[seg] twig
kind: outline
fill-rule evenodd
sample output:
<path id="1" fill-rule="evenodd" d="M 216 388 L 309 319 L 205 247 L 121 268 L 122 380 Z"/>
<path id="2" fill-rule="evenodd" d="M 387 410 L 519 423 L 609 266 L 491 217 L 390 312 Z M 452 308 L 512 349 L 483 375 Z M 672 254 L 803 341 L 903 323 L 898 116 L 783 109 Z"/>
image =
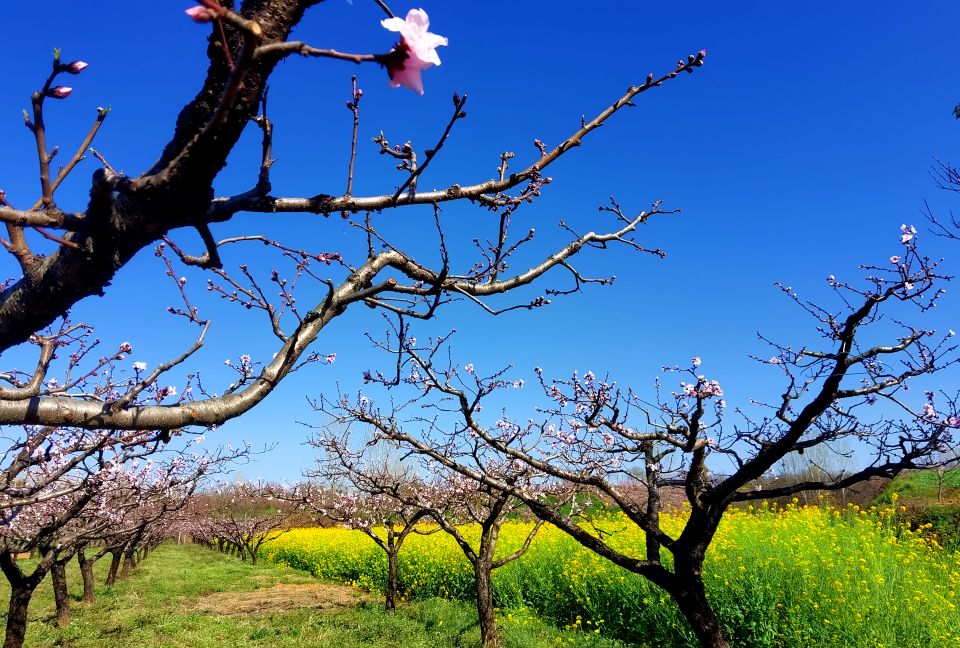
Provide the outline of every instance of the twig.
<path id="1" fill-rule="evenodd" d="M 381 0 L 374 0 L 379 7 L 386 13 L 388 17 L 393 18 L 396 16 L 387 5 Z"/>
<path id="2" fill-rule="evenodd" d="M 33 93 L 31 100 L 33 112 L 33 118 L 32 122 L 26 119 L 26 112 L 24 115 L 27 126 L 34 135 L 37 151 L 39 165 L 41 188 L 41 204 L 48 207 L 53 206 L 53 199 L 49 173 L 49 163 L 53 156 L 47 153 L 45 137 L 45 127 L 43 119 L 43 103 L 58 72 L 59 55 L 55 53 L 53 70 L 46 80 L 42 89 Z"/>
<path id="3" fill-rule="evenodd" d="M 215 20 L 220 36 L 220 41 L 228 67 L 233 68 L 234 62 L 227 43 L 226 34 L 223 25 L 223 23 L 219 18 Z"/>
<path id="4" fill-rule="evenodd" d="M 353 178 L 357 147 L 357 139 L 359 123 L 359 103 L 363 91 L 357 88 L 357 78 L 355 74 L 352 78 L 352 100 L 347 102 L 347 106 L 353 115 L 353 123 L 351 143 L 351 150 L 348 168 L 348 177 L 345 195 L 352 195 Z"/>
<path id="5" fill-rule="evenodd" d="M 102 154 L 98 151 L 90 147 L 90 153 L 102 164 L 104 168 L 112 174 L 117 175 L 117 173 Z"/>
<path id="6" fill-rule="evenodd" d="M 89 131 L 75 154 L 61 170 L 51 184 L 50 189 L 52 194 L 78 163 L 84 159 L 84 154 L 92 143 L 111 108 L 106 108 L 98 107 L 97 111 L 98 115 Z M 32 205 L 31 210 L 38 210 L 43 204 L 42 198 Z"/>
<path id="7" fill-rule="evenodd" d="M 424 204 L 465 199 L 474 200 L 493 207 L 499 206 L 499 202 L 490 196 L 515 187 L 539 174 L 548 166 L 572 148 L 579 146 L 585 136 L 600 126 L 615 113 L 625 107 L 634 105 L 632 100 L 638 95 L 677 77 L 680 71 L 692 71 L 703 64 L 703 56 L 698 55 L 692 63 L 684 63 L 674 71 L 657 78 L 651 74 L 643 84 L 629 87 L 624 95 L 580 128 L 552 150 L 544 152 L 532 165 L 501 180 L 492 179 L 473 185 L 463 186 L 456 184 L 441 190 L 402 195 L 395 200 L 392 194 L 373 196 L 333 196 L 325 194 L 299 198 L 275 198 L 265 201 L 245 195 L 214 199 L 206 216 L 210 222 L 226 220 L 239 211 L 269 212 L 273 213 L 302 212 L 329 214 L 346 210 L 353 212 L 383 209 L 399 205 Z"/>
<path id="8" fill-rule="evenodd" d="M 301 41 L 293 41 L 291 42 L 277 42 L 257 47 L 254 53 L 254 58 L 259 59 L 274 56 L 280 58 L 295 54 L 306 56 L 331 58 L 350 61 L 359 64 L 363 62 L 380 62 L 386 55 L 360 54 L 346 53 L 331 49 L 320 49 L 312 47 Z"/>
<path id="9" fill-rule="evenodd" d="M 40 227 L 34 227 L 35 231 L 45 238 L 69 248 L 74 249 L 80 249 L 77 244 L 52 234 Z"/>
<path id="10" fill-rule="evenodd" d="M 405 182 L 400 187 L 393 196 L 392 201 L 395 205 L 399 198 L 409 186 L 414 190 L 411 193 L 415 192 L 415 181 L 443 146 L 451 131 L 453 126 L 458 120 L 466 117 L 466 113 L 462 111 L 467 99 L 467 95 L 460 96 L 455 93 L 453 97 L 454 111 L 452 116 L 438 142 L 434 148 L 425 151 L 426 158 L 422 164 L 412 172 Z"/>
<path id="11" fill-rule="evenodd" d="M 261 114 L 251 119 L 261 128 L 262 134 L 262 140 L 261 144 L 262 154 L 261 164 L 255 191 L 265 196 L 271 191 L 271 183 L 269 177 L 269 172 L 274 162 L 272 158 L 272 143 L 273 125 L 267 115 L 267 101 L 269 88 L 265 86 L 260 100 L 261 106 Z"/>

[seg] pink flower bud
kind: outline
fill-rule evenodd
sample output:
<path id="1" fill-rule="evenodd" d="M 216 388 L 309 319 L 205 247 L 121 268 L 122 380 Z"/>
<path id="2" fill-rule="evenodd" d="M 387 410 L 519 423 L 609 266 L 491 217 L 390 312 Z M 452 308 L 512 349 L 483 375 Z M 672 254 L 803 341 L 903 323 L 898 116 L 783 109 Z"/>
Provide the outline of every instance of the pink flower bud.
<path id="1" fill-rule="evenodd" d="M 64 67 L 64 70 L 71 74 L 78 74 L 88 67 L 89 65 L 86 61 L 78 60 L 70 63 Z"/>
<path id="2" fill-rule="evenodd" d="M 201 23 L 210 22 L 214 17 L 211 11 L 205 7 L 199 6 L 189 8 L 185 12 L 188 16 L 196 22 Z"/>
<path id="3" fill-rule="evenodd" d="M 71 87 L 61 86 L 55 86 L 47 91 L 47 96 L 58 99 L 62 99 L 67 98 L 71 94 L 73 89 Z"/>

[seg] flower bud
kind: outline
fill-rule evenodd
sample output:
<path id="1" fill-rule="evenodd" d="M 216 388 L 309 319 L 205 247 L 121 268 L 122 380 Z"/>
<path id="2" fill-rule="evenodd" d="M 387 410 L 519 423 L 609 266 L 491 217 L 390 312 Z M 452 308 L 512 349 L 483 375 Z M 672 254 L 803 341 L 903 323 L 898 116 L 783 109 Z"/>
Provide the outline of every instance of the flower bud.
<path id="1" fill-rule="evenodd" d="M 61 99 L 67 98 L 72 92 L 73 89 L 71 87 L 61 86 L 55 86 L 47 91 L 47 96 L 52 98 Z"/>
<path id="2" fill-rule="evenodd" d="M 65 71 L 71 74 L 78 74 L 88 67 L 89 65 L 87 62 L 80 60 L 69 63 L 69 64 L 64 67 Z"/>
<path id="3" fill-rule="evenodd" d="M 188 16 L 196 22 L 201 23 L 210 22 L 214 17 L 211 11 L 205 7 L 199 6 L 189 8 L 185 12 Z"/>

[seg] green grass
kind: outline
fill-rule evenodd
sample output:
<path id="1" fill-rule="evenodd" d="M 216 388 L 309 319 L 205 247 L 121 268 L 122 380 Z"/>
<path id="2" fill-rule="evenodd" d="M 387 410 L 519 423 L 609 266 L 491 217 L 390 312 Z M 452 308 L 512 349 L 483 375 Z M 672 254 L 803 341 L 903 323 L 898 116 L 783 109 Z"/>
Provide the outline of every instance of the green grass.
<path id="1" fill-rule="evenodd" d="M 893 480 L 875 501 L 881 505 L 888 505 L 892 500 L 894 493 L 898 496 L 899 502 L 906 506 L 905 517 L 914 528 L 925 528 L 938 539 L 943 546 L 952 551 L 960 551 L 960 467 L 945 470 L 942 477 L 934 470 L 915 471 L 902 474 Z"/>
<path id="2" fill-rule="evenodd" d="M 878 498 L 876 503 L 884 505 L 889 504 L 893 493 L 897 493 L 903 503 L 918 505 L 937 505 L 939 475 L 936 470 L 923 470 L 904 473 L 895 478 Z M 960 468 L 952 468 L 945 471 L 943 477 L 943 496 L 948 497 L 954 495 L 956 490 L 960 490 Z"/>
<path id="3" fill-rule="evenodd" d="M 220 592 L 225 597 L 281 584 L 302 585 L 318 583 L 314 578 L 287 567 L 272 565 L 253 566 L 196 546 L 163 545 L 147 558 L 130 578 L 110 588 L 100 585 L 107 569 L 106 559 L 97 565 L 98 602 L 88 607 L 79 602 L 81 591 L 78 571 L 73 564 L 68 574 L 74 619 L 69 627 L 59 630 L 53 623 L 54 608 L 49 580 L 40 585 L 31 606 L 27 647 L 68 646 L 72 648 L 93 648 L 131 646 L 138 648 L 186 648 L 267 646 L 277 648 L 330 645 L 340 648 L 467 648 L 480 645 L 475 610 L 467 603 L 431 599 L 403 605 L 394 615 L 383 612 L 379 599 L 335 610 L 323 610 L 307 607 L 232 616 L 211 615 L 197 608 L 204 596 Z M 507 647 L 588 646 L 611 648 L 622 645 L 587 633 L 555 629 L 525 611 L 503 612 L 500 616 Z M 9 592 L 4 580 L 0 593 L 5 601 Z"/>

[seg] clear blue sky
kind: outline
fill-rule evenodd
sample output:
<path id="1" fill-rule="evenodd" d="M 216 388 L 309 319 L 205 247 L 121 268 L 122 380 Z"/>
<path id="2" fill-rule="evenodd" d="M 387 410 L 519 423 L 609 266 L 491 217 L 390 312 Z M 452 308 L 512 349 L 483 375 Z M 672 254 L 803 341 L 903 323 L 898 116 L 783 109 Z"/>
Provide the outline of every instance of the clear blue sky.
<path id="1" fill-rule="evenodd" d="M 276 124 L 274 194 L 299 196 L 343 191 L 348 150 L 350 75 L 358 74 L 363 96 L 356 194 L 385 193 L 400 182 L 369 141 L 381 130 L 394 142 L 412 139 L 418 151 L 432 146 L 450 109 L 452 92 L 469 93 L 468 119 L 461 123 L 420 187 L 439 187 L 491 178 L 502 150 L 516 151 L 520 162 L 532 160 L 534 137 L 553 145 L 651 71 L 664 72 L 688 53 L 708 49 L 706 66 L 640 98 L 635 109 L 619 114 L 549 172 L 555 180 L 538 203 L 518 213 L 518 227 L 537 227 L 539 255 L 566 240 L 555 226 L 561 218 L 583 230 L 604 227 L 596 208 L 611 195 L 632 212 L 657 199 L 684 212 L 645 227 L 642 241 L 669 253 L 663 261 L 618 250 L 584 258 L 583 271 L 618 277 L 616 285 L 557 300 L 549 308 L 493 319 L 466 305 L 449 308 L 417 334 L 459 329 L 458 357 L 491 367 L 513 362 L 527 380 L 535 364 L 556 375 L 579 369 L 611 374 L 624 384 L 649 385 L 660 366 L 702 356 L 704 372 L 722 381 L 732 405 L 764 392 L 774 377 L 746 357 L 765 353 L 756 332 L 798 345 L 813 340 L 813 327 L 771 287 L 779 279 L 807 295 L 828 299 L 824 276 L 856 277 L 858 263 L 879 263 L 896 252 L 899 224 L 921 222 L 924 199 L 943 214 L 956 205 L 956 197 L 936 190 L 928 174 L 934 156 L 960 163 L 960 124 L 951 114 L 960 94 L 955 46 L 960 7 L 948 2 L 711 3 L 702 7 L 662 2 L 495 2 L 390 3 L 398 15 L 421 5 L 431 16 L 432 30 L 449 38 L 450 46 L 439 50 L 443 65 L 424 72 L 425 95 L 389 87 L 383 70 L 330 60 L 288 60 L 271 82 L 271 117 Z M 91 66 L 72 82 L 74 94 L 47 111 L 50 140 L 68 154 L 79 142 L 100 104 L 113 109 L 95 146 L 126 173 L 138 174 L 157 157 L 183 104 L 193 97 L 203 76 L 206 29 L 183 16 L 190 2 L 50 1 L 41 14 L 26 2 L 4 9 L 4 78 L 0 106 L 0 184 L 16 207 L 30 204 L 38 189 L 32 140 L 19 115 L 47 72 L 53 46 Z M 288 381 L 255 411 L 217 431 L 218 441 L 278 442 L 274 453 L 242 471 L 246 476 L 295 479 L 311 456 L 298 421 L 317 421 L 304 397 L 359 385 L 362 370 L 385 365 L 362 335 L 384 329 L 380 316 L 360 307 L 328 329 L 317 350 L 339 354 L 335 366 L 310 368 Z M 147 250 L 123 271 L 104 298 L 85 301 L 74 317 L 93 323 L 109 348 L 127 339 L 135 345 L 133 359 L 155 364 L 177 353 L 193 333 L 163 312 L 177 298 L 157 259 Z M 213 338 L 197 364 L 210 390 L 222 389 L 229 379 L 222 361 L 245 353 L 268 360 L 275 346 L 262 316 L 206 303 L 203 273 L 184 270 L 204 313 L 215 319 Z M 393 44 L 373 0 L 328 0 L 310 12 L 295 36 L 315 46 L 358 52 L 383 52 Z M 262 233 L 329 252 L 356 250 L 355 236 L 339 217 L 242 215 L 215 228 L 215 236 Z M 255 180 L 257 139 L 253 127 L 216 186 L 220 195 L 248 189 Z M 384 228 L 415 249 L 429 249 L 428 213 L 405 210 L 380 217 Z M 484 211 L 465 206 L 445 208 L 444 218 L 457 240 L 491 236 L 496 225 Z M 94 160 L 82 164 L 58 195 L 64 208 L 82 209 Z M 277 263 L 255 246 L 225 254 L 227 264 L 247 263 L 266 270 Z M 949 295 L 938 312 L 939 328 L 960 328 L 960 304 Z M 922 243 L 931 256 L 958 257 L 958 248 L 926 235 Z M 197 237 L 186 231 L 175 238 L 196 251 Z M 12 352 L 3 367 L 27 362 Z M 15 274 L 8 260 L 2 276 Z"/>

